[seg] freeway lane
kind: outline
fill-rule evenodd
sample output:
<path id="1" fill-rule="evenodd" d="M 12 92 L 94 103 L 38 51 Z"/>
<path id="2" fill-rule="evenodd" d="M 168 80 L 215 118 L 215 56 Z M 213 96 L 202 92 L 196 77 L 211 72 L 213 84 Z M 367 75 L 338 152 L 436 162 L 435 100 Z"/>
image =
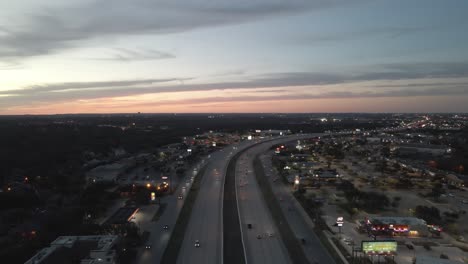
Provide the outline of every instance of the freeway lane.
<path id="1" fill-rule="evenodd" d="M 260 158 L 267 174 L 270 179 L 270 183 L 277 197 L 281 197 L 282 201 L 280 202 L 280 206 L 292 230 L 297 238 L 303 238 L 307 241 L 305 245 L 302 243 L 303 250 L 309 260 L 310 263 L 335 263 L 332 257 L 324 247 L 319 239 L 314 232 L 313 229 L 314 224 L 301 205 L 292 194 L 291 187 L 287 186 L 280 180 L 273 182 L 272 179 L 278 177 L 277 173 L 273 173 L 273 167 L 271 163 L 271 156 L 273 153 L 272 151 L 265 155 L 261 155 Z"/>
<path id="2" fill-rule="evenodd" d="M 201 182 L 200 189 L 191 214 L 189 223 L 182 244 L 177 263 L 182 264 L 194 263 L 215 264 L 223 263 L 223 220 L 222 216 L 223 200 L 223 187 L 228 163 L 232 156 L 246 147 L 255 143 L 250 141 L 246 141 L 223 149 L 212 154 Z M 200 248 L 194 245 L 196 240 L 200 240 Z"/>
<path id="3" fill-rule="evenodd" d="M 240 215 L 241 217 L 243 237 L 246 249 L 247 262 L 257 264 L 283 264 L 291 263 L 288 253 L 282 241 L 278 231 L 260 190 L 257 183 L 253 169 L 252 157 L 259 151 L 257 146 L 243 153 L 237 165 L 236 172 L 236 179 Z M 248 228 L 249 223 L 252 227 Z"/>
<path id="4" fill-rule="evenodd" d="M 199 170 L 202 166 L 203 167 L 206 161 L 199 163 L 186 172 L 184 179 L 190 181 L 187 183 L 181 183 L 173 194 L 162 197 L 160 202 L 167 204 L 165 211 L 156 222 L 151 221 L 154 213 L 149 213 L 149 210 L 144 209 L 139 211 L 136 215 L 136 220 L 142 231 L 150 231 L 150 236 L 146 244 L 152 245 L 152 249 L 148 250 L 143 249 L 139 251 L 136 263 L 143 264 L 160 263 L 162 255 L 167 246 L 169 239 L 178 216 L 184 203 L 186 190 L 190 188 L 191 183 L 190 179 L 194 174 L 193 169 Z M 184 200 L 177 199 L 179 194 L 183 194 Z M 164 230 L 164 224 L 169 226 L 169 230 Z"/>
<path id="5" fill-rule="evenodd" d="M 262 195 L 262 191 L 259 187 L 256 177 L 265 177 L 262 172 L 261 175 L 254 175 L 254 169 L 252 165 L 252 160 L 259 155 L 267 151 L 272 145 L 300 139 L 309 138 L 316 136 L 321 136 L 321 134 L 312 134 L 287 137 L 258 145 L 248 150 L 239 161 L 236 179 L 243 232 L 243 236 L 246 247 L 246 252 L 248 263 L 291 263 L 291 260 L 295 263 L 335 263 L 313 232 L 313 225 L 306 214 L 291 214 L 288 209 L 289 204 L 277 200 L 274 202 L 280 205 L 278 209 L 284 216 L 281 221 L 285 221 L 290 226 L 286 230 L 287 237 L 282 237 L 283 233 L 278 232 L 275 222 L 269 210 L 274 207 L 267 206 Z M 273 188 L 278 197 L 286 198 L 290 199 L 294 199 L 291 193 L 285 185 L 279 180 L 273 183 L 271 179 L 270 182 L 276 187 L 284 187 L 279 189 Z M 302 246 L 297 240 L 304 237 L 309 242 Z M 247 228 L 247 224 L 252 224 L 252 229 Z M 262 237 L 260 239 L 256 238 L 259 233 Z M 267 233 L 273 233 L 272 238 Z M 293 254 L 292 260 L 288 254 Z M 267 181 L 261 181 L 267 183 Z"/>
<path id="6" fill-rule="evenodd" d="M 239 264 L 246 263 L 247 261 L 245 253 L 246 251 L 242 233 L 241 220 L 238 207 L 238 196 L 236 188 L 236 167 L 238 156 L 243 154 L 243 152 L 258 145 L 254 143 L 262 143 L 274 140 L 276 139 L 265 138 L 263 140 L 250 144 L 233 157 L 229 163 L 224 187 L 224 205 L 223 212 L 224 234 L 223 239 L 224 247 L 223 256 L 225 264 Z M 264 211 L 259 215 L 267 215 L 268 211 Z"/>

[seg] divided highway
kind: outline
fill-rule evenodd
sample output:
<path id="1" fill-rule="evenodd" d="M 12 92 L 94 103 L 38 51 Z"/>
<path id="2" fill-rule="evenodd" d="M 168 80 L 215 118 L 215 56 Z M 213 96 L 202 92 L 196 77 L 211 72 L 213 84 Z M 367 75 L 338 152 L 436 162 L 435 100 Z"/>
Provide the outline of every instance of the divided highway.
<path id="1" fill-rule="evenodd" d="M 253 172 L 253 161 L 256 156 L 264 152 L 274 144 L 307 138 L 316 135 L 297 135 L 265 140 L 260 142 L 248 141 L 233 145 L 212 154 L 202 179 L 198 195 L 193 208 L 177 261 L 178 264 L 199 263 L 209 264 L 278 263 L 293 263 L 279 233 L 274 220 L 264 199 Z M 321 247 L 315 250 L 321 251 L 325 249 Z M 300 226 L 301 231 L 306 227 Z M 199 240 L 199 246 L 195 242 Z M 296 231 L 299 228 L 292 228 Z"/>
<path id="2" fill-rule="evenodd" d="M 223 263 L 223 210 L 224 184 L 227 167 L 230 160 L 238 152 L 253 144 L 250 140 L 223 149 L 212 154 L 202 179 L 198 195 L 191 213 L 190 220 L 184 238 L 177 262 L 180 264 L 199 263 L 210 264 L 216 264 Z M 199 242 L 199 247 L 195 246 L 197 239 Z"/>

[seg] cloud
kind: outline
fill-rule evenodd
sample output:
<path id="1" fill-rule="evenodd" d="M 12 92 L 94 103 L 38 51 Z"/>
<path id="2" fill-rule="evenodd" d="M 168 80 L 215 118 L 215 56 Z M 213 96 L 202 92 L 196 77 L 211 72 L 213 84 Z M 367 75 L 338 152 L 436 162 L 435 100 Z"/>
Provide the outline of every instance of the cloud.
<path id="1" fill-rule="evenodd" d="M 277 101 L 316 100 L 314 99 L 332 99 L 355 98 L 372 98 L 395 97 L 410 97 L 433 96 L 468 95 L 468 87 L 458 87 L 452 89 L 436 88 L 410 91 L 406 90 L 385 91 L 381 92 L 337 91 L 311 94 L 302 92 L 300 93 L 262 96 L 238 96 L 228 97 L 220 96 L 197 98 L 174 100 L 162 100 L 155 102 L 130 104 L 131 107 L 144 107 L 156 105 L 160 106 L 169 105 L 194 105 L 217 104 L 240 102 L 254 102 Z"/>
<path id="2" fill-rule="evenodd" d="M 91 60 L 114 61 L 119 61 L 123 62 L 136 61 L 150 60 L 154 60 L 169 59 L 177 57 L 171 53 L 155 50 L 150 50 L 146 49 L 140 50 L 132 50 L 121 48 L 115 48 L 113 53 L 110 57 L 94 58 Z"/>
<path id="3" fill-rule="evenodd" d="M 89 90 L 104 89 L 106 88 L 115 89 L 115 87 L 124 87 L 129 90 L 131 86 L 140 85 L 150 85 L 156 83 L 162 83 L 185 80 L 189 80 L 193 78 L 167 78 L 165 79 L 147 79 L 137 80 L 115 81 L 82 82 L 76 82 L 58 83 L 38 85 L 29 86 L 24 89 L 16 90 L 6 90 L 0 91 L 0 94 L 4 94 L 29 95 L 48 92 L 57 92 L 69 90 L 78 90 L 82 91 Z"/>
<path id="4" fill-rule="evenodd" d="M 243 77 L 241 81 L 210 83 L 185 83 L 181 81 L 189 81 L 194 79 L 192 78 L 149 79 L 143 80 L 88 82 L 78 82 L 38 85 L 19 90 L 9 90 L 0 92 L 0 94 L 9 95 L 0 98 L 0 105 L 5 107 L 25 104 L 42 103 L 51 103 L 70 100 L 105 98 L 161 93 L 187 92 L 246 89 L 265 89 L 272 90 L 286 87 L 290 90 L 296 87 L 304 88 L 310 86 L 308 89 L 316 89 L 316 86 L 325 87 L 329 85 L 345 84 L 370 81 L 415 80 L 427 78 L 459 78 L 468 77 L 468 63 L 419 63 L 374 65 L 374 72 L 356 73 L 316 73 L 304 72 L 274 73 L 256 76 L 249 78 Z M 419 96 L 428 95 L 436 96 L 462 94 L 467 91 L 466 85 L 453 85 L 451 81 L 443 85 L 442 81 L 441 86 L 434 89 L 424 89 L 427 87 L 414 87 L 418 89 L 411 89 L 389 90 L 384 88 L 382 82 L 374 88 L 383 88 L 374 92 L 361 92 L 366 89 L 358 89 L 358 91 L 330 92 L 323 92 L 312 96 L 318 98 L 373 97 Z M 312 98 L 311 95 L 302 95 L 296 93 L 301 99 Z M 268 95 L 262 98 L 270 98 Z M 178 82 L 173 84 L 169 82 Z"/>
<path id="5" fill-rule="evenodd" d="M 339 42 L 373 37 L 396 38 L 401 36 L 414 34 L 436 29 L 433 27 L 428 28 L 422 27 L 382 27 L 380 28 L 370 28 L 358 31 L 351 31 L 339 32 L 331 34 L 325 35 L 322 34 L 318 35 L 308 35 L 295 40 L 296 43 L 311 45 L 316 44 L 326 44 L 330 42 Z"/>
<path id="6" fill-rule="evenodd" d="M 10 70 L 23 69 L 24 67 L 23 65 L 19 63 L 14 61 L 9 61 L 11 62 L 6 62 L 2 64 L 0 61 L 0 70 Z"/>
<path id="7" fill-rule="evenodd" d="M 38 12 L 23 17 L 26 21 L 15 21 L 16 24 L 4 26 L 0 35 L 0 58 L 16 59 L 49 54 L 82 45 L 84 41 L 92 39 L 106 39 L 108 43 L 108 37 L 137 35 L 144 34 L 165 34 L 188 31 L 201 28 L 243 23 L 280 16 L 334 6 L 341 4 L 347 4 L 345 0 L 317 0 L 313 1 L 305 0 L 259 0 L 255 1 L 247 0 L 232 1 L 226 0 L 211 1 L 201 0 L 173 1 L 159 0 L 137 0 L 133 1 L 123 0 L 113 0 L 112 2 L 104 1 L 95 1 L 80 3 L 75 6 L 45 8 Z"/>

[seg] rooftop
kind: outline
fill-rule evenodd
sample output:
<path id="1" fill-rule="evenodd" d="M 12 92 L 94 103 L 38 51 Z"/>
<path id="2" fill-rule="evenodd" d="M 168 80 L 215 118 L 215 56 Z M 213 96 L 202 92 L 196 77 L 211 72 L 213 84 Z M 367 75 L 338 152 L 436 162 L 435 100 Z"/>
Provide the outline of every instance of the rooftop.
<path id="1" fill-rule="evenodd" d="M 421 219 L 414 217 L 399 217 L 395 216 L 390 217 L 386 217 L 380 216 L 382 217 L 371 217 L 370 221 L 375 224 L 379 223 L 384 224 L 393 224 L 412 225 L 427 225 L 427 223 L 422 219 Z"/>
<path id="2" fill-rule="evenodd" d="M 136 207 L 130 207 L 126 206 L 128 207 L 121 207 L 104 223 L 108 225 L 123 224 L 127 223 L 131 218 L 138 210 L 138 208 Z"/>
<path id="3" fill-rule="evenodd" d="M 41 250 L 24 264 L 38 264 L 42 263 L 55 264 L 70 264 L 75 263 L 86 264 L 100 262 L 98 263 L 107 264 L 114 263 L 115 259 L 115 251 L 112 249 L 117 242 L 119 236 L 107 235 L 101 236 L 60 236 L 50 244 L 50 246 Z"/>

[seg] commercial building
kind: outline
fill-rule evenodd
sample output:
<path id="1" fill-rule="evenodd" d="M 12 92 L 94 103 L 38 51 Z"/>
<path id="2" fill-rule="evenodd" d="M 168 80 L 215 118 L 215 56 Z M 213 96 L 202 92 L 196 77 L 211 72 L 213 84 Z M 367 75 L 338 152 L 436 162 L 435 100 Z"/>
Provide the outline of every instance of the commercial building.
<path id="1" fill-rule="evenodd" d="M 380 234 L 378 233 L 394 236 L 402 235 L 405 236 L 427 236 L 429 233 L 429 229 L 427 223 L 422 219 L 417 218 L 413 217 L 372 217 L 363 222 L 368 230 L 375 234 Z"/>
<path id="2" fill-rule="evenodd" d="M 84 264 L 113 264 L 118 263 L 117 256 L 115 248 L 119 240 L 119 236 L 107 235 L 101 236 L 60 236 L 50 244 L 50 246 L 41 250 L 24 264 L 73 264 L 77 263 Z"/>
<path id="3" fill-rule="evenodd" d="M 397 150 L 400 155 L 415 154 L 427 154 L 435 156 L 441 156 L 446 154 L 450 154 L 453 150 L 449 147 L 441 145 L 421 144 L 402 144 L 398 146 Z"/>
<path id="4" fill-rule="evenodd" d="M 137 160 L 144 158 L 145 156 L 140 155 L 136 158 L 134 157 L 122 159 L 118 161 L 111 164 L 102 165 L 92 169 L 86 173 L 87 182 L 92 183 L 115 183 L 121 175 L 122 175 L 128 170 L 136 166 Z M 146 155 L 148 154 L 143 154 Z"/>
<path id="5" fill-rule="evenodd" d="M 139 210 L 139 208 L 137 207 L 130 206 L 126 206 L 118 209 L 104 224 L 105 225 L 115 226 L 124 225 L 128 224 Z"/>

